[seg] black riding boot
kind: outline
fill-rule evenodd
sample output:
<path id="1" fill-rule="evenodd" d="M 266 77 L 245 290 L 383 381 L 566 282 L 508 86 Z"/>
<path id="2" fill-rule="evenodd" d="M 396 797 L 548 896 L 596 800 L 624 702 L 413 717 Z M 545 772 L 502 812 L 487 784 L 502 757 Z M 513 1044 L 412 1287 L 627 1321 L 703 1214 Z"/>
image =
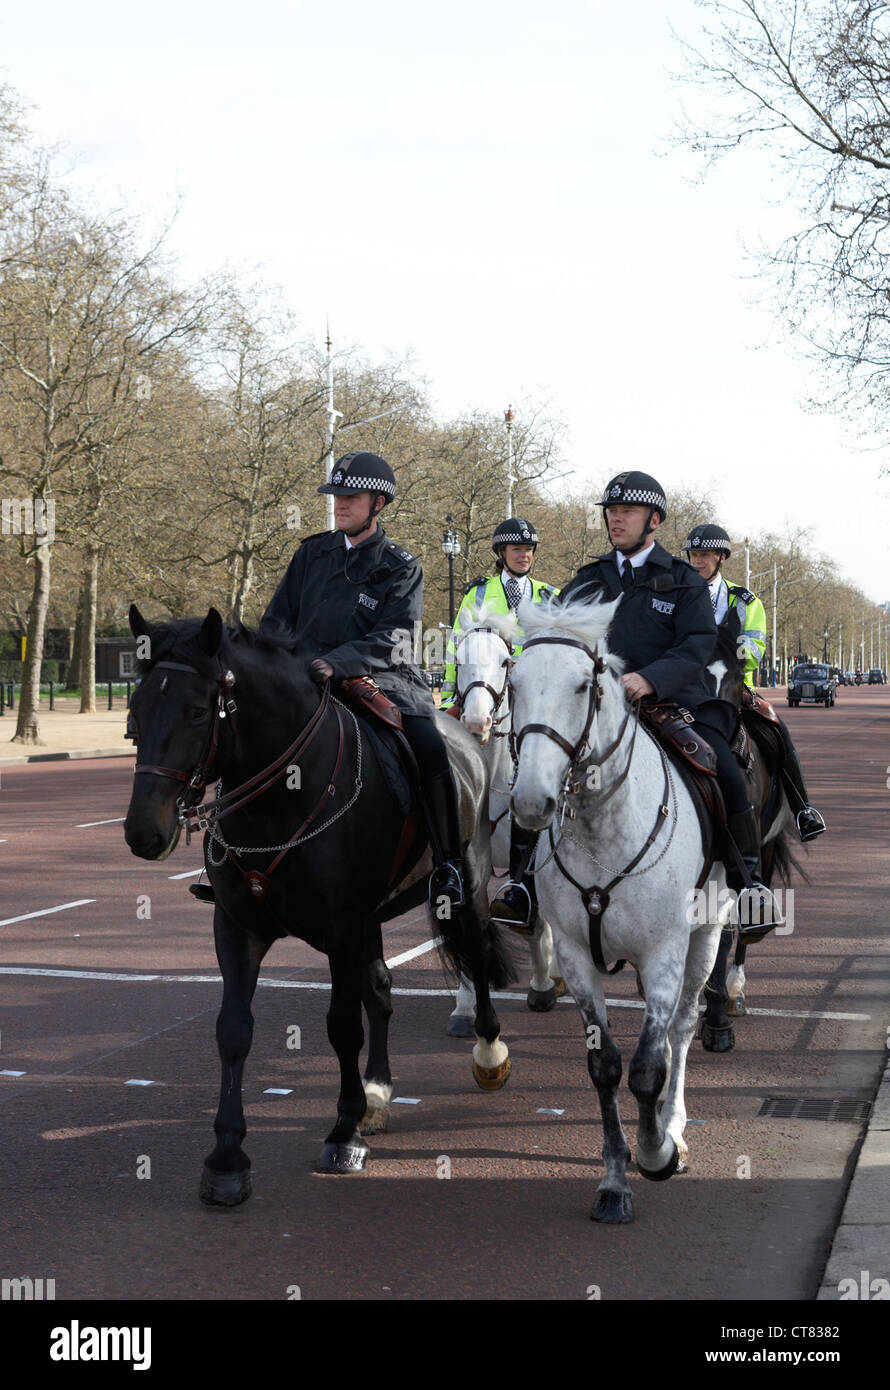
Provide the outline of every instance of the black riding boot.
<path id="1" fill-rule="evenodd" d="M 429 880 L 429 902 L 432 909 L 437 910 L 437 900 L 445 896 L 453 910 L 463 907 L 465 902 L 462 878 L 463 865 L 457 795 L 451 771 L 431 778 L 424 788 L 425 810 L 434 864 L 434 869 Z"/>
<path id="2" fill-rule="evenodd" d="M 796 750 L 787 738 L 785 742 L 785 757 L 782 774 L 792 811 L 796 813 L 796 821 L 801 840 L 806 842 L 825 832 L 826 828 L 822 814 L 809 804 L 806 786 Z"/>
<path id="3" fill-rule="evenodd" d="M 505 925 L 523 936 L 532 936 L 538 925 L 538 906 L 533 873 L 526 872 L 519 877 L 520 869 L 523 862 L 527 865 L 531 862 L 540 832 L 524 830 L 511 818 L 511 833 L 509 863 L 510 880 L 495 895 L 490 908 L 490 923 Z"/>
<path id="4" fill-rule="evenodd" d="M 727 854 L 726 867 L 728 885 L 737 895 L 737 908 L 739 919 L 739 944 L 751 944 L 759 941 L 771 930 L 785 922 L 775 895 L 762 881 L 760 832 L 757 814 L 753 807 L 749 806 L 744 812 L 728 816 L 728 831 L 738 851 L 745 870 L 744 875 L 731 854 Z"/>

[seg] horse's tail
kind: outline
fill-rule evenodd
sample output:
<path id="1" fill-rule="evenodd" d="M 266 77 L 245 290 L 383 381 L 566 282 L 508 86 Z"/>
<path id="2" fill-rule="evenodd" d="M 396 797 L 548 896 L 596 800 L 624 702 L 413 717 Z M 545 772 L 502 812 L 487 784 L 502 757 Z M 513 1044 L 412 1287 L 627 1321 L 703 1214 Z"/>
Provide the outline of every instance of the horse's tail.
<path id="1" fill-rule="evenodd" d="M 798 857 L 792 852 L 790 835 L 783 829 L 764 848 L 764 854 L 767 886 L 771 886 L 775 879 L 779 879 L 786 888 L 790 884 L 792 871 L 805 882 L 810 882 L 810 877 Z M 768 850 L 769 858 L 765 858 Z"/>
<path id="2" fill-rule="evenodd" d="M 441 918 L 435 913 L 435 923 L 440 937 L 439 954 L 445 971 L 472 979 L 481 960 L 489 986 L 496 990 L 505 988 L 517 979 L 517 965 L 514 957 L 512 941 L 507 939 L 507 934 L 494 924 L 487 922 L 480 926 L 472 910 L 461 909 Z"/>

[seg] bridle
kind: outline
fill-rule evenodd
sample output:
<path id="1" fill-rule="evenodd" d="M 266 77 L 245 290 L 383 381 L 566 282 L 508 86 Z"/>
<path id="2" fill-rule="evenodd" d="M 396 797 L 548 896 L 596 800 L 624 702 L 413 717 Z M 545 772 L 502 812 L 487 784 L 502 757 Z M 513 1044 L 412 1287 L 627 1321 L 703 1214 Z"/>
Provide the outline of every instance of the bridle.
<path id="1" fill-rule="evenodd" d="M 213 774 L 213 767 L 219 746 L 221 721 L 237 712 L 235 700 L 226 694 L 235 686 L 235 674 L 218 662 L 219 670 L 216 706 L 213 722 L 198 762 L 191 773 L 151 764 L 136 764 L 134 774 L 151 774 L 187 783 L 187 790 L 177 798 L 178 825 L 186 828 L 187 843 L 194 827 L 223 842 L 217 824 L 223 816 L 242 808 L 272 786 L 284 769 L 309 748 L 332 704 L 331 682 L 325 682 L 318 706 L 292 743 L 271 763 L 245 782 L 223 794 L 219 784 L 214 801 L 202 802 L 205 789 Z M 264 873 L 244 870 L 238 861 L 233 847 L 225 846 L 226 856 L 236 865 L 253 897 L 260 898 L 265 895 L 269 876 L 287 852 L 304 838 L 310 838 L 305 832 L 335 795 L 344 748 L 344 729 L 338 700 L 333 702 L 338 728 L 338 744 L 333 770 L 315 807 L 285 844 L 267 848 L 280 851 Z M 352 804 L 361 792 L 361 738 L 356 723 L 357 773 L 353 799 L 331 819 L 337 818 Z M 196 667 L 183 663 L 159 661 L 151 669 L 181 670 L 206 678 Z M 241 847 L 238 852 L 265 852 L 264 848 Z M 194 792 L 194 801 L 186 801 L 187 791 Z"/>
<path id="2" fill-rule="evenodd" d="M 550 725 L 538 723 L 526 724 L 518 733 L 514 730 L 514 761 L 518 760 L 523 739 L 530 733 L 543 734 L 557 744 L 568 755 L 569 763 L 564 785 L 568 791 L 578 768 L 590 755 L 590 734 L 593 721 L 601 706 L 603 693 L 600 678 L 606 668 L 602 657 L 581 640 L 567 637 L 541 637 L 530 639 L 523 648 L 524 652 L 537 645 L 550 645 L 573 646 L 583 651 L 590 659 L 593 665 L 594 677 L 590 686 L 586 719 L 580 736 L 573 745 Z M 600 767 L 608 760 L 620 745 L 634 708 L 629 706 L 616 737 L 598 758 Z M 617 788 L 627 775 L 630 764 L 629 760 L 619 781 L 612 785 Z M 633 738 L 637 737 L 635 725 Z"/>
<path id="3" fill-rule="evenodd" d="M 222 721 L 237 712 L 237 705 L 230 693 L 235 683 L 235 677 L 231 669 L 223 670 L 221 661 L 217 660 L 218 669 L 216 705 L 213 720 L 198 762 L 190 773 L 157 765 L 136 762 L 133 775 L 147 773 L 187 783 L 187 790 L 196 793 L 192 807 L 201 799 L 212 774 L 212 770 L 218 750 Z M 172 670 L 185 671 L 206 680 L 205 675 L 192 665 L 171 661 L 157 661 L 151 670 Z M 177 808 L 181 811 L 187 809 L 184 795 L 177 799 Z M 180 814 L 181 824 L 184 817 Z"/>
<path id="4" fill-rule="evenodd" d="M 511 668 L 515 661 L 514 646 L 503 634 L 493 627 L 485 625 L 476 625 L 463 632 L 455 644 L 455 659 L 457 670 L 457 679 L 455 695 L 458 703 L 462 704 L 469 693 L 475 688 L 484 689 L 490 696 L 493 702 L 492 715 L 492 737 L 506 737 L 506 733 L 495 727 L 508 718 L 510 712 L 507 708 L 499 718 L 495 717 L 508 692 Z M 480 632 L 489 632 L 499 638 L 507 647 L 509 658 L 505 668 L 504 682 L 500 691 L 496 691 L 489 683 L 481 680 L 472 681 L 461 691 L 459 684 L 459 676 L 460 666 L 456 659 L 459 646 L 470 634 Z"/>

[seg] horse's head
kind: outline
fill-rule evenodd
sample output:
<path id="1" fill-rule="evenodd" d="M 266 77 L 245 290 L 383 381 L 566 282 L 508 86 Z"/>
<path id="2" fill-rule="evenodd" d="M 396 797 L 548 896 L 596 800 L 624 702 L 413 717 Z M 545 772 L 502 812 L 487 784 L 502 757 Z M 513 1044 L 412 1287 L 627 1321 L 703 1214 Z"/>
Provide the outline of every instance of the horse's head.
<path id="1" fill-rule="evenodd" d="M 134 604 L 129 613 L 131 630 L 136 637 L 141 677 L 131 701 L 132 724 L 137 741 L 137 761 L 133 791 L 125 822 L 125 839 L 133 852 L 144 859 L 162 860 L 175 848 L 180 832 L 178 799 L 196 804 L 211 773 L 221 726 L 234 677 L 223 658 L 226 636 L 220 614 L 212 607 L 204 620 L 181 620 L 164 624 L 148 624 Z"/>
<path id="2" fill-rule="evenodd" d="M 519 759 L 510 803 L 519 825 L 532 831 L 546 828 L 552 820 L 568 773 L 594 750 L 599 731 L 596 726 L 604 715 L 612 727 L 617 713 L 627 709 L 618 677 L 622 663 L 607 653 L 605 635 L 620 600 L 610 603 L 522 604 L 518 615 L 524 634 L 524 649 L 512 673 L 513 729 Z"/>
<path id="3" fill-rule="evenodd" d="M 517 641 L 518 629 L 514 615 L 494 614 L 485 604 L 471 612 L 461 611 L 459 621 L 461 630 L 455 644 L 456 695 L 461 707 L 461 719 L 468 731 L 485 743 L 489 740 L 495 718 L 505 716 L 507 685 L 513 660 L 513 644 Z"/>
<path id="4" fill-rule="evenodd" d="M 713 695 L 739 707 L 744 685 L 745 651 L 743 637 L 736 638 L 725 624 L 718 628 L 718 637 L 712 662 L 705 668 L 705 675 Z"/>

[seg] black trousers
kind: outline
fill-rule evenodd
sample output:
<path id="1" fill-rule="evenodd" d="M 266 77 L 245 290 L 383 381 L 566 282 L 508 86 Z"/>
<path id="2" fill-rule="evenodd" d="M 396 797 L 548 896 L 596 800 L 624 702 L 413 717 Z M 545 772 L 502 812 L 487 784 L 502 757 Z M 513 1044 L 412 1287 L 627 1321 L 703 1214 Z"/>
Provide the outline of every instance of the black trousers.
<path id="1" fill-rule="evenodd" d="M 750 803 L 748 787 L 743 773 L 729 746 L 736 734 L 740 717 L 737 709 L 727 701 L 714 699 L 702 703 L 693 711 L 695 718 L 692 728 L 714 748 L 717 762 L 717 780 L 724 798 L 728 815 L 743 813 Z"/>
<path id="2" fill-rule="evenodd" d="M 402 711 L 403 721 L 403 730 L 417 761 L 423 783 L 426 784 L 433 779 L 449 772 L 450 766 L 446 745 L 434 719 Z"/>

